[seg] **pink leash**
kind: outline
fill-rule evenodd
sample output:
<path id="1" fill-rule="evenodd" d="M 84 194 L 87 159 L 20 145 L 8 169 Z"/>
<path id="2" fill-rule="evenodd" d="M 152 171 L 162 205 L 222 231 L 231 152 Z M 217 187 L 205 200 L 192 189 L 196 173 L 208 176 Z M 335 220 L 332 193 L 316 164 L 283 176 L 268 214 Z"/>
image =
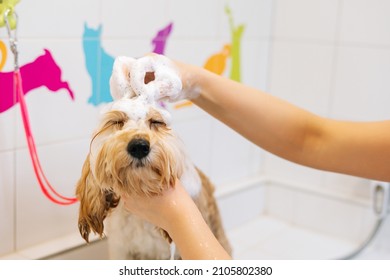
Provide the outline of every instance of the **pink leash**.
<path id="1" fill-rule="evenodd" d="M 18 99 L 20 104 L 21 112 L 27 143 L 35 174 L 41 189 L 45 196 L 51 201 L 57 204 L 62 205 L 70 205 L 77 202 L 77 198 L 71 198 L 63 196 L 56 191 L 52 186 L 45 175 L 41 166 L 37 152 L 35 143 L 32 131 L 30 125 L 29 116 L 23 90 L 21 73 L 18 64 L 18 55 L 16 33 L 16 28 L 15 31 L 15 36 L 12 38 L 11 29 L 7 19 L 7 16 L 10 11 L 9 9 L 5 14 L 5 20 L 9 37 L 10 43 L 10 48 L 14 55 L 14 60 L 15 68 L 13 76 L 14 88 L 14 97 L 15 93 Z M 18 15 L 14 12 L 16 19 Z"/>
<path id="2" fill-rule="evenodd" d="M 14 84 L 14 91 L 16 91 L 17 97 L 19 100 L 21 112 L 25 133 L 30 155 L 32 162 L 35 174 L 41 189 L 44 194 L 48 199 L 57 204 L 64 205 L 69 205 L 77 202 L 77 198 L 71 198 L 63 196 L 56 191 L 52 186 L 45 175 L 41 166 L 37 152 L 35 143 L 34 139 L 30 125 L 29 116 L 24 96 L 22 84 L 22 78 L 19 69 L 15 69 L 13 76 Z"/>

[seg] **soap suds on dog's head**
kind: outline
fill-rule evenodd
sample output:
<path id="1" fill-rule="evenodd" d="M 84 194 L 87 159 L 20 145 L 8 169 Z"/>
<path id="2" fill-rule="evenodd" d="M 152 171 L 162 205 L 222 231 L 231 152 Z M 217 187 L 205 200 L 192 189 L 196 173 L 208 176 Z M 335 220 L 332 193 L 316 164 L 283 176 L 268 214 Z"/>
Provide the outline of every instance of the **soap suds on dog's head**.
<path id="1" fill-rule="evenodd" d="M 141 98 L 137 97 L 129 99 L 130 98 L 123 98 L 119 100 L 114 101 L 112 105 L 111 110 L 116 110 L 124 112 L 128 115 L 131 120 L 137 121 L 141 119 L 145 119 L 150 107 L 150 105 Z"/>
<path id="2" fill-rule="evenodd" d="M 158 111 L 167 123 L 170 122 L 171 117 L 169 112 L 158 106 L 158 102 L 165 97 L 177 97 L 180 93 L 182 89 L 182 82 L 172 62 L 164 56 L 160 55 L 152 55 L 137 59 L 121 56 L 117 58 L 114 63 L 110 83 L 111 95 L 115 101 L 107 108 L 103 111 L 112 110 L 117 110 L 125 112 L 131 119 L 137 121 L 141 119 L 145 119 L 149 111 L 152 107 Z M 146 81 L 146 77 L 147 73 L 153 78 Z"/>
<path id="3" fill-rule="evenodd" d="M 162 108 L 155 102 L 151 102 L 142 96 L 135 96 L 137 97 L 127 98 L 125 97 L 114 101 L 110 103 L 105 107 L 101 111 L 102 115 L 109 111 L 121 111 L 125 113 L 132 121 L 146 120 L 149 113 L 152 109 L 157 111 L 161 116 L 166 124 L 170 126 L 171 120 L 171 114 L 166 109 Z"/>
<path id="4" fill-rule="evenodd" d="M 110 78 L 110 89 L 113 100 L 117 100 L 123 98 L 123 97 L 130 98 L 136 95 L 133 90 L 130 84 L 130 73 L 132 64 L 135 62 L 135 59 L 130 57 L 120 56 L 115 59 L 113 67 L 112 74 Z"/>

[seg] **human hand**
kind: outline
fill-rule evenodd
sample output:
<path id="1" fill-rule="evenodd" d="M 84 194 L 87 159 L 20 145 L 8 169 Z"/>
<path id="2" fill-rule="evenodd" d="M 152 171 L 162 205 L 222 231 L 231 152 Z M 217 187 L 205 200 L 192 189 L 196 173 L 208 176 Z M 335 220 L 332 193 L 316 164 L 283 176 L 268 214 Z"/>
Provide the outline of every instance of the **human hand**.
<path id="1" fill-rule="evenodd" d="M 150 196 L 132 195 L 122 194 L 121 200 L 123 200 L 125 209 L 134 214 L 165 230 L 174 241 L 183 259 L 232 259 L 215 237 L 203 218 L 200 212 L 192 199 L 181 184 L 180 180 L 176 180 L 175 186 L 167 188 L 161 195 Z"/>
<path id="2" fill-rule="evenodd" d="M 121 200 L 123 201 L 125 209 L 135 215 L 169 232 L 175 221 L 178 221 L 186 215 L 187 211 L 185 210 L 194 211 L 196 207 L 192 199 L 184 188 L 179 180 L 176 180 L 176 185 L 165 189 L 162 194 L 150 196 L 133 194 L 129 195 L 125 193 L 121 194 Z"/>
<path id="3" fill-rule="evenodd" d="M 129 57 L 118 57 L 114 63 L 112 75 L 110 81 L 111 92 L 113 99 L 128 98 L 132 98 L 138 96 L 145 99 L 149 102 L 164 101 L 174 102 L 184 99 L 192 99 L 198 96 L 200 92 L 195 85 L 191 66 L 171 60 L 164 56 L 153 53 L 137 59 Z"/>

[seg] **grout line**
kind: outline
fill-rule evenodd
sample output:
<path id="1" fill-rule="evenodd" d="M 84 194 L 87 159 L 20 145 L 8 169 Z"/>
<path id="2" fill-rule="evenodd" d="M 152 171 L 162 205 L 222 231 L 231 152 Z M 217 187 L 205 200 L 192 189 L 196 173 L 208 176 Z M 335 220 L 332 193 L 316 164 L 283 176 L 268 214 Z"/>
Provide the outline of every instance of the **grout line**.
<path id="1" fill-rule="evenodd" d="M 224 185 L 220 185 L 216 186 L 216 190 L 215 194 L 217 199 L 220 199 L 232 195 L 236 194 L 236 193 L 254 188 L 267 188 L 271 185 L 277 186 L 284 189 L 288 189 L 299 192 L 303 192 L 315 196 L 320 196 L 324 198 L 335 200 L 354 205 L 366 207 L 371 207 L 371 198 L 362 198 L 352 197 L 349 194 L 337 193 L 327 190 L 325 187 L 320 189 L 313 189 L 311 185 L 307 186 L 299 183 L 293 183 L 277 178 L 260 175 L 249 178 L 247 180 Z"/>
<path id="2" fill-rule="evenodd" d="M 330 85 L 328 98 L 327 111 L 327 116 L 331 118 L 333 105 L 335 95 L 336 85 L 337 70 L 339 65 L 339 57 L 341 42 L 341 20 L 343 12 L 342 9 L 343 6 L 342 3 L 343 0 L 338 1 L 338 10 L 336 22 L 336 30 L 334 35 L 335 37 L 335 41 L 333 45 L 333 52 L 331 66 L 331 70 Z"/>
<path id="3" fill-rule="evenodd" d="M 271 34 L 268 36 L 252 37 L 246 38 L 245 42 L 269 42 L 267 41 L 303 44 L 309 44 L 327 46 L 332 46 L 336 43 L 342 47 L 354 47 L 361 48 L 382 49 L 386 50 L 390 49 L 390 44 L 386 43 L 376 43 L 360 41 L 343 41 L 339 38 L 332 40 L 318 38 L 302 37 L 292 37 L 274 36 L 274 22 L 271 22 Z M 18 41 L 27 42 L 43 41 L 72 42 L 79 42 L 82 36 L 81 34 L 80 36 L 58 37 L 51 36 L 39 37 L 20 37 Z M 225 38 L 200 37 L 196 38 L 188 36 L 175 36 L 172 41 L 181 42 L 207 42 L 224 41 Z M 112 36 L 102 35 L 102 41 L 129 41 L 150 40 L 150 36 L 146 37 L 140 36 Z M 90 37 L 85 40 L 97 40 L 98 38 Z M 8 38 L 0 36 L 0 40 L 8 40 Z M 341 32 L 340 28 L 338 26 L 337 35 Z M 273 21 L 274 21 L 274 17 L 272 17 Z"/>
<path id="4" fill-rule="evenodd" d="M 12 149 L 13 157 L 13 198 L 12 196 L 13 204 L 13 251 L 17 251 L 17 188 L 16 190 L 17 184 L 17 166 L 16 162 L 17 160 L 16 153 L 17 155 L 16 150 Z M 14 110 L 13 115 L 14 113 L 13 122 L 13 129 L 14 139 L 16 142 L 17 132 L 17 122 L 16 113 Z"/>
<path id="5" fill-rule="evenodd" d="M 271 185 L 273 184 L 278 186 L 282 188 L 287 188 L 292 190 L 301 192 L 316 196 L 320 196 L 324 198 L 335 200 L 345 203 L 366 207 L 371 207 L 371 200 L 369 197 L 363 198 L 352 197 L 351 194 L 337 193 L 333 191 L 330 191 L 324 187 L 320 189 L 313 189 L 311 185 L 305 185 L 298 183 L 293 183 L 285 181 L 281 179 L 273 178 L 269 178 L 267 183 Z"/>
<path id="6" fill-rule="evenodd" d="M 282 43 L 303 44 L 308 44 L 329 47 L 336 45 L 340 47 L 361 48 L 371 49 L 386 50 L 390 50 L 390 44 L 384 44 L 367 42 L 349 41 L 342 41 L 341 39 L 329 40 L 315 38 L 295 37 L 280 37 L 272 36 L 272 41 Z M 338 30 L 337 33 L 341 33 Z"/>
<path id="7" fill-rule="evenodd" d="M 276 11 L 276 2 L 275 0 L 272 4 L 271 13 L 272 13 L 271 18 L 270 29 L 268 41 L 268 54 L 267 69 L 266 76 L 267 74 L 266 80 L 265 91 L 269 92 L 271 87 L 273 62 L 273 56 L 275 44 L 275 39 L 274 35 L 275 31 Z"/>
<path id="8" fill-rule="evenodd" d="M 65 139 L 49 141 L 49 142 L 40 143 L 36 144 L 37 148 L 47 147 L 72 143 L 81 141 L 88 140 L 90 141 L 90 136 L 88 137 L 81 137 L 80 135 L 80 137 Z M 0 154 L 3 153 L 12 152 L 23 151 L 28 149 L 27 145 L 19 145 L 21 146 L 17 146 L 17 147 L 0 150 Z"/>

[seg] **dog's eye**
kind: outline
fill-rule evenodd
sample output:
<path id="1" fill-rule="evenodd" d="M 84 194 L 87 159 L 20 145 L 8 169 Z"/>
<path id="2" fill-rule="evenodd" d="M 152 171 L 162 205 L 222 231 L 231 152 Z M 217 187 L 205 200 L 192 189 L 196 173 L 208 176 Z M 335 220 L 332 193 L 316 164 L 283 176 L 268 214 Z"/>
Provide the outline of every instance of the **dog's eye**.
<path id="1" fill-rule="evenodd" d="M 152 119 L 150 121 L 149 119 L 150 125 L 150 127 L 153 128 L 164 127 L 166 126 L 165 122 L 161 121 L 163 120 L 158 120 Z"/>
<path id="2" fill-rule="evenodd" d="M 118 129 L 122 129 L 123 125 L 124 127 L 125 121 L 123 120 L 113 120 L 108 123 L 110 124 L 108 125 L 113 126 Z"/>

